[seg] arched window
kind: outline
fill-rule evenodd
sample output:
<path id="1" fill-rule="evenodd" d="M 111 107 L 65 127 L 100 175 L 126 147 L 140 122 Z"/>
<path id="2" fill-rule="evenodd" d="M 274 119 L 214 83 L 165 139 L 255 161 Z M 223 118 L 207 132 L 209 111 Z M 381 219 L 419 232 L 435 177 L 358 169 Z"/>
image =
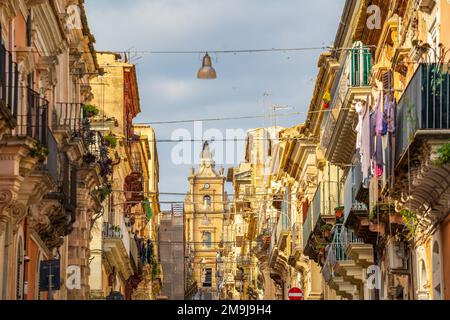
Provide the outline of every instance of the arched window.
<path id="1" fill-rule="evenodd" d="M 440 300 L 442 299 L 441 278 L 441 270 L 440 249 L 439 244 L 436 240 L 433 245 L 432 263 L 433 281 L 432 285 L 433 287 L 433 299 L 436 300 Z"/>
<path id="2" fill-rule="evenodd" d="M 205 210 L 207 210 L 211 208 L 211 196 L 207 195 L 203 197 L 203 201 Z"/>
<path id="3" fill-rule="evenodd" d="M 207 248 L 211 248 L 212 246 L 212 237 L 211 232 L 203 232 L 202 241 L 203 239 L 203 247 Z"/>
<path id="4" fill-rule="evenodd" d="M 24 263 L 24 254 L 23 241 L 21 237 L 20 236 L 17 243 L 16 260 L 16 300 L 22 300 L 23 298 L 23 285 Z"/>

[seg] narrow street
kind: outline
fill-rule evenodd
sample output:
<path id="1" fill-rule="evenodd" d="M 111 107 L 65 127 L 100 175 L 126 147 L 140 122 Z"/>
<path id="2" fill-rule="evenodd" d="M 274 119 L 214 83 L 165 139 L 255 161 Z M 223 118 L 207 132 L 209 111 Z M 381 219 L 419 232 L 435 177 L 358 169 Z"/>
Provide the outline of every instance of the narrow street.
<path id="1" fill-rule="evenodd" d="M 0 301 L 40 300 L 69 301 L 97 300 L 184 301 L 175 308 L 160 311 L 187 317 L 242 316 L 266 316 L 276 314 L 269 301 L 292 302 L 352 300 L 450 300 L 450 2 L 446 0 L 319 0 L 313 1 L 221 0 L 0 0 Z M 213 301 L 239 302 L 217 308 Z"/>

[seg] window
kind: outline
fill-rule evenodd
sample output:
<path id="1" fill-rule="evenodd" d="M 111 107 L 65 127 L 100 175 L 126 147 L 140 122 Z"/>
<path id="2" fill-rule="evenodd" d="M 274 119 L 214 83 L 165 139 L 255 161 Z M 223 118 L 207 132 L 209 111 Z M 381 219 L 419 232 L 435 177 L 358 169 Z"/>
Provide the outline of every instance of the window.
<path id="1" fill-rule="evenodd" d="M 203 201 L 205 210 L 207 210 L 211 208 L 211 196 L 207 195 L 205 197 L 204 195 Z"/>
<path id="2" fill-rule="evenodd" d="M 23 298 L 23 290 L 24 258 L 24 254 L 23 243 L 22 238 L 19 238 L 17 249 L 16 266 L 16 300 L 22 300 Z"/>
<path id="3" fill-rule="evenodd" d="M 211 268 L 207 268 L 205 269 L 204 270 L 204 278 L 203 287 L 208 287 L 208 288 L 212 287 L 212 270 Z"/>
<path id="4" fill-rule="evenodd" d="M 203 246 L 206 248 L 211 248 L 212 246 L 212 237 L 211 232 L 203 232 L 202 241 L 203 239 Z"/>

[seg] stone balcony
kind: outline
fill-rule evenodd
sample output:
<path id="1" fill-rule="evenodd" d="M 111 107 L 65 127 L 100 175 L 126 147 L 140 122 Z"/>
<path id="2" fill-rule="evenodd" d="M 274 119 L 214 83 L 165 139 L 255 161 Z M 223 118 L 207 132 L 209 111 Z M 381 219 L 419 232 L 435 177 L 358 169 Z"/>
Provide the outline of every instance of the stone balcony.
<path id="1" fill-rule="evenodd" d="M 370 72 L 368 65 L 360 65 L 360 71 L 353 70 L 353 65 L 356 61 L 362 64 L 364 59 L 368 58 L 368 50 L 363 47 L 359 47 L 345 53 L 345 59 L 341 66 L 332 88 L 331 93 L 332 99 L 329 112 L 328 111 L 323 121 L 321 145 L 325 152 L 325 157 L 332 163 L 339 166 L 344 166 L 350 163 L 354 154 L 356 142 L 356 133 L 354 129 L 358 118 L 355 105 L 359 102 L 366 103 L 367 97 L 371 94 L 372 90 L 368 80 L 368 76 Z M 355 56 L 360 57 L 354 62 Z M 361 70 L 365 70 L 362 74 Z"/>
<path id="2" fill-rule="evenodd" d="M 129 237 L 128 232 L 125 227 L 123 231 L 118 231 L 114 229 L 107 223 L 105 223 L 103 233 L 103 250 L 105 254 L 105 257 L 109 263 L 113 266 L 122 274 L 125 279 L 127 279 L 133 275 L 133 270 L 129 254 Z"/>
<path id="3" fill-rule="evenodd" d="M 450 210 L 449 206 L 450 196 L 450 164 L 440 162 L 440 149 L 450 141 L 450 94 L 448 90 L 450 82 L 450 74 L 445 66 L 433 64 L 421 64 L 409 84 L 399 102 L 397 110 L 397 121 L 396 126 L 399 133 L 396 140 L 396 152 L 395 182 L 391 193 L 397 202 L 397 206 L 401 209 L 405 208 L 415 213 L 418 219 L 418 234 L 426 235 L 432 233 L 438 224 L 446 218 Z"/>

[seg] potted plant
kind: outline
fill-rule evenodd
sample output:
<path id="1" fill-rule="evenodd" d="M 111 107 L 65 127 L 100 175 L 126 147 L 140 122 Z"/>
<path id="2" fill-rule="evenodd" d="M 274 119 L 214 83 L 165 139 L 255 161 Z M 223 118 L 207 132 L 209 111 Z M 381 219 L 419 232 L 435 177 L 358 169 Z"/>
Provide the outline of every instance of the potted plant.
<path id="1" fill-rule="evenodd" d="M 326 92 L 323 97 L 323 105 L 324 109 L 328 110 L 330 108 L 331 98 L 330 93 L 328 92 Z"/>
<path id="2" fill-rule="evenodd" d="M 324 244 L 320 243 L 321 244 L 316 245 L 316 251 L 318 252 L 319 256 L 323 256 L 325 255 L 326 247 Z"/>
<path id="3" fill-rule="evenodd" d="M 335 208 L 335 214 L 336 220 L 340 222 L 344 217 L 344 206 L 340 206 Z"/>
<path id="4" fill-rule="evenodd" d="M 104 144 L 108 147 L 112 149 L 115 149 L 117 146 L 117 137 L 113 134 L 109 134 L 103 138 L 104 142 Z"/>
<path id="5" fill-rule="evenodd" d="M 321 227 L 322 236 L 326 239 L 329 240 L 331 237 L 331 232 L 333 228 L 333 226 L 329 224 L 326 224 Z"/>
<path id="6" fill-rule="evenodd" d="M 97 116 L 99 114 L 99 110 L 96 106 L 88 104 L 84 105 L 83 106 L 83 115 L 84 113 L 85 117 L 90 118 Z"/>
<path id="7" fill-rule="evenodd" d="M 445 144 L 438 150 L 438 155 L 439 155 L 438 159 L 436 161 L 436 165 L 441 167 L 449 163 L 450 161 L 450 142 Z"/>
<path id="8" fill-rule="evenodd" d="M 30 150 L 30 156 L 34 158 L 37 158 L 39 163 L 43 163 L 48 155 L 49 155 L 49 150 L 45 147 L 39 143 L 37 144 L 36 144 L 34 148 Z"/>

